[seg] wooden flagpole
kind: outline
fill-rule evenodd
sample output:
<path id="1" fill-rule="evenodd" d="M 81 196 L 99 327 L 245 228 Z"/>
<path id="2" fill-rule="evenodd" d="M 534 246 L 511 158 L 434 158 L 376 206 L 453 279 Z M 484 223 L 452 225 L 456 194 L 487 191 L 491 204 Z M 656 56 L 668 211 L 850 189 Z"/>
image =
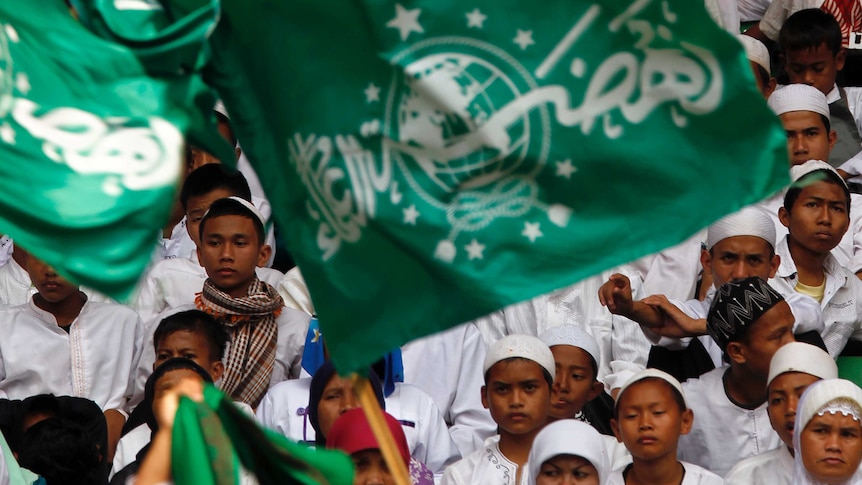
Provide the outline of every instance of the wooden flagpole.
<path id="1" fill-rule="evenodd" d="M 387 465 L 394 478 L 397 485 L 411 485 L 411 480 L 406 466 L 387 425 L 381 408 L 374 392 L 367 378 L 352 374 L 353 386 L 359 401 L 376 439 L 380 446 L 380 450 Z"/>

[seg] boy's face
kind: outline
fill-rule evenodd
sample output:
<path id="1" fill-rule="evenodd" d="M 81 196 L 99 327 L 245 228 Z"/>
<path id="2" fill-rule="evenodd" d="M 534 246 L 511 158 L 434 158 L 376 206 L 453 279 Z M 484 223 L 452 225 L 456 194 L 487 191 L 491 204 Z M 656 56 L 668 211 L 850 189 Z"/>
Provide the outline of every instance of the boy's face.
<path id="1" fill-rule="evenodd" d="M 824 181 L 818 181 L 804 187 L 789 212 L 782 207 L 779 211 L 779 219 L 789 230 L 791 243 L 815 255 L 822 255 L 829 252 L 839 244 L 849 226 L 850 219 L 844 190 L 839 185 Z"/>
<path id="2" fill-rule="evenodd" d="M 186 215 L 187 220 L 186 223 L 187 232 L 198 248 L 201 244 L 199 228 L 201 220 L 213 202 L 220 199 L 229 197 L 233 195 L 227 189 L 219 188 L 202 195 L 189 197 L 187 200 Z"/>
<path id="3" fill-rule="evenodd" d="M 703 251 L 701 259 L 705 269 L 709 269 L 713 277 L 714 286 L 718 287 L 730 281 L 756 276 L 766 280 L 774 276 L 780 263 L 780 258 L 774 254 L 768 242 L 762 238 L 754 236 L 732 236 L 719 241 L 713 246 L 711 251 Z"/>
<path id="4" fill-rule="evenodd" d="M 528 359 L 515 359 L 497 362 L 488 371 L 487 385 L 481 388 L 483 406 L 489 410 L 493 419 L 498 425 L 502 434 L 520 435 L 537 432 L 546 424 L 550 409 L 550 389 L 539 364 Z"/>
<path id="5" fill-rule="evenodd" d="M 26 268 L 33 285 L 37 290 L 41 298 L 51 303 L 58 303 L 78 294 L 79 290 L 77 286 L 66 280 L 57 274 L 53 267 L 50 266 L 28 253 L 26 261 Z"/>
<path id="6" fill-rule="evenodd" d="M 571 419 L 580 411 L 587 402 L 598 396 L 602 389 L 602 385 L 595 380 L 591 356 L 581 348 L 569 345 L 556 345 L 551 347 L 555 362 L 555 375 L 551 398 L 550 417 L 557 419 Z"/>
<path id="7" fill-rule="evenodd" d="M 838 54 L 833 54 L 824 42 L 815 48 L 795 50 L 789 50 L 782 56 L 790 82 L 809 85 L 815 87 L 827 96 L 835 85 L 837 74 L 844 66 L 846 51 L 842 49 Z"/>
<path id="8" fill-rule="evenodd" d="M 792 438 L 798 402 L 803 392 L 812 384 L 821 378 L 802 372 L 786 372 L 774 378 L 768 388 L 768 413 L 771 424 L 787 447 L 793 448 Z"/>
<path id="9" fill-rule="evenodd" d="M 389 469 L 379 449 L 367 449 L 351 454 L 351 458 L 354 464 L 355 472 L 353 485 L 395 485 L 396 482 Z"/>
<path id="10" fill-rule="evenodd" d="M 727 352 L 733 362 L 744 366 L 748 372 L 766 381 L 768 375 L 769 365 L 775 352 L 782 346 L 795 340 L 792 331 L 795 320 L 789 306 L 785 301 L 781 301 L 768 310 L 758 319 L 749 326 L 746 343 L 740 341 L 728 343 Z"/>
<path id="11" fill-rule="evenodd" d="M 809 160 L 828 160 L 831 151 L 837 140 L 837 135 L 834 130 L 828 131 L 820 114 L 810 111 L 791 111 L 779 115 L 785 131 L 789 158 L 792 166 L 799 165 Z"/>
<path id="12" fill-rule="evenodd" d="M 224 215 L 207 220 L 202 237 L 202 245 L 198 247 L 198 258 L 214 285 L 232 297 L 236 298 L 247 296 L 249 286 L 256 276 L 255 268 L 264 265 L 268 259 L 270 250 L 269 246 L 260 243 L 253 221 L 248 217 L 237 215 Z"/>
<path id="13" fill-rule="evenodd" d="M 689 433 L 694 416 L 691 410 L 682 411 L 675 399 L 669 384 L 652 380 L 643 380 L 630 385 L 619 398 L 617 417 L 610 422 L 618 441 L 623 442 L 634 458 L 641 460 L 653 460 L 671 454 L 675 456 L 680 435 Z"/>
<path id="14" fill-rule="evenodd" d="M 359 407 L 359 402 L 349 378 L 343 378 L 337 375 L 333 376 L 323 389 L 318 407 L 318 421 L 321 435 L 325 437 L 328 433 L 335 422 L 340 416 L 348 411 Z"/>
<path id="15" fill-rule="evenodd" d="M 166 361 L 173 358 L 183 358 L 191 360 L 209 372 L 214 381 L 220 378 L 223 373 L 223 364 L 220 360 L 216 360 L 211 354 L 210 348 L 204 336 L 198 333 L 185 330 L 181 330 L 169 334 L 156 344 L 156 359 L 153 366 L 153 370 Z"/>

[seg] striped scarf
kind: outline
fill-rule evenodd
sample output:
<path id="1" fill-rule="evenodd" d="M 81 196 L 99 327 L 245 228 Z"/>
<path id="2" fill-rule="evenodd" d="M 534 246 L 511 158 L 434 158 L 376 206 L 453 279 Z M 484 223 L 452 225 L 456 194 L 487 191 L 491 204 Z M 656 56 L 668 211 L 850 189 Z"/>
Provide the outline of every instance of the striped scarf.
<path id="1" fill-rule="evenodd" d="M 843 47 L 848 48 L 850 33 L 862 31 L 862 6 L 858 0 L 825 0 L 820 9 L 831 14 L 838 22 L 840 26 L 842 35 L 842 43 Z"/>
<path id="2" fill-rule="evenodd" d="M 195 300 L 197 308 L 213 316 L 226 327 L 232 339 L 225 361 L 225 370 L 221 383 L 221 389 L 233 399 L 243 402 L 255 409 L 268 389 L 274 365 L 278 331 L 276 319 L 284 305 L 282 298 L 272 286 L 255 278 L 248 290 L 248 295 L 240 298 L 234 298 L 220 290 L 209 279 L 205 281 L 202 292 L 197 294 Z"/>

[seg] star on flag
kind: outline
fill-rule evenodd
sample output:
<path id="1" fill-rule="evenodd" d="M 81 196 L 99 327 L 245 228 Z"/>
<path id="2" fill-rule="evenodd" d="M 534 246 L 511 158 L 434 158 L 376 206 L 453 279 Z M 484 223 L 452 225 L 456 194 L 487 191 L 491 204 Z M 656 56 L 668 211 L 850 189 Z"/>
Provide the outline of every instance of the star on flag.
<path id="1" fill-rule="evenodd" d="M 400 37 L 402 41 L 406 40 L 412 32 L 424 33 L 424 28 L 418 23 L 418 18 L 421 13 L 421 9 L 406 9 L 400 4 L 395 4 L 396 14 L 394 18 L 387 22 L 386 26 L 390 28 L 394 28 L 399 30 Z"/>
<path id="2" fill-rule="evenodd" d="M 522 50 L 526 50 L 528 46 L 535 44 L 535 43 L 532 37 L 533 33 L 532 30 L 526 30 L 517 29 L 517 34 L 513 41 L 515 43 L 519 45 Z"/>
<path id="3" fill-rule="evenodd" d="M 465 14 L 467 18 L 468 24 L 468 28 L 475 28 L 482 29 L 484 21 L 487 19 L 487 16 L 481 13 L 481 12 L 477 7 L 471 12 Z"/>
<path id="4" fill-rule="evenodd" d="M 540 223 L 525 222 L 524 229 L 521 234 L 529 239 L 531 243 L 534 243 L 538 238 L 544 236 L 540 229 Z"/>

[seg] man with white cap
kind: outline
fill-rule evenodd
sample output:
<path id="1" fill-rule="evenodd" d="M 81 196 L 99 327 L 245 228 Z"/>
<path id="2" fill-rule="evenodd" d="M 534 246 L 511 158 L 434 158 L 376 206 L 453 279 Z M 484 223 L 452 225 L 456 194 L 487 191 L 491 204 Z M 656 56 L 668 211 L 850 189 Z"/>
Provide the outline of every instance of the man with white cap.
<path id="1" fill-rule="evenodd" d="M 776 87 L 776 79 L 771 75 L 770 62 L 770 56 L 767 47 L 760 41 L 750 36 L 740 34 L 737 37 L 743 45 L 748 60 L 756 81 L 758 88 L 765 98 L 769 97 Z"/>
<path id="2" fill-rule="evenodd" d="M 787 485 L 791 484 L 793 465 L 793 446 L 792 439 L 797 406 L 802 393 L 813 383 L 822 379 L 833 379 L 838 377 L 838 370 L 834 360 L 824 351 L 814 346 L 800 342 L 791 342 L 778 350 L 773 357 L 770 365 L 767 383 L 768 397 L 767 406 L 770 422 L 784 444 L 774 450 L 751 457 L 737 464 L 725 477 L 725 484 L 730 485 Z"/>
<path id="3" fill-rule="evenodd" d="M 448 468 L 444 473 L 440 485 L 515 485 L 521 483 L 521 478 L 534 438 L 547 422 L 550 406 L 550 398 L 555 370 L 554 357 L 549 347 L 536 337 L 527 335 L 510 335 L 493 344 L 489 349 L 483 364 L 485 384 L 481 389 L 482 403 L 490 412 L 499 429 L 499 435 L 487 439 L 482 447 Z"/>

